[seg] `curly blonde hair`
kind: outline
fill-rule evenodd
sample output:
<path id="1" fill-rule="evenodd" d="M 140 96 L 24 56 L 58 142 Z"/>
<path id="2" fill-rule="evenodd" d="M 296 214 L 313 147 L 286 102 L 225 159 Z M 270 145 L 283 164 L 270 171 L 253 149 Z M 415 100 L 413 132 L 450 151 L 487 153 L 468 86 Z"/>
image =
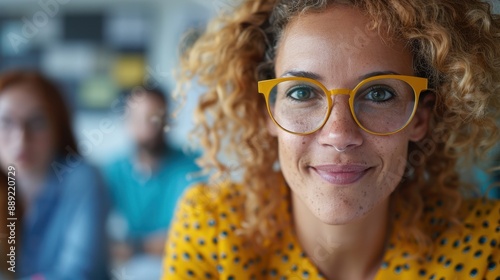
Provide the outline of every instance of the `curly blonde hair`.
<path id="1" fill-rule="evenodd" d="M 407 41 L 414 55 L 414 67 L 416 75 L 428 78 L 435 100 L 428 133 L 419 143 L 409 143 L 407 171 L 398 187 L 391 197 L 391 203 L 404 205 L 411 215 L 404 218 L 405 229 L 401 234 L 424 246 L 430 244 L 430 237 L 414 226 L 423 215 L 425 199 L 438 199 L 445 207 L 445 218 L 453 222 L 457 214 L 466 186 L 461 180 L 459 171 L 483 158 L 499 138 L 498 124 L 500 103 L 500 16 L 492 14 L 491 6 L 479 0 L 432 0 L 426 1 L 403 0 L 245 0 L 234 12 L 221 15 L 210 24 L 204 34 L 182 58 L 179 75 L 180 95 L 187 93 L 185 85 L 194 79 L 206 89 L 195 113 L 196 133 L 205 152 L 198 162 L 209 170 L 215 170 L 214 179 L 234 169 L 240 169 L 246 192 L 244 235 L 264 243 L 284 226 L 272 217 L 278 202 L 274 197 L 280 196 L 272 165 L 278 160 L 277 140 L 265 129 L 267 119 L 264 100 L 257 90 L 257 80 L 274 77 L 274 52 L 282 31 L 290 20 L 302 13 L 319 12 L 336 3 L 355 7 L 363 11 L 371 20 L 369 27 L 397 39 Z M 231 156 L 230 165 L 220 159 L 223 152 Z"/>

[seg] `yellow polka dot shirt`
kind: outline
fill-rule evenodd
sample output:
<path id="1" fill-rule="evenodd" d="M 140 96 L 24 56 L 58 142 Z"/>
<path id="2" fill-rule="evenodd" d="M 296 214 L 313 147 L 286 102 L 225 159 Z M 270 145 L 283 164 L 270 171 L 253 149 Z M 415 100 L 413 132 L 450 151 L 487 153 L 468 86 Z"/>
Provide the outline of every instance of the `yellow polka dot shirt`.
<path id="1" fill-rule="evenodd" d="M 229 184 L 215 193 L 204 186 L 194 187 L 188 191 L 179 205 L 175 220 L 171 228 L 166 247 L 162 279 L 280 279 L 298 280 L 303 279 L 325 279 L 314 265 L 314 260 L 327 252 L 328 244 L 316 251 L 315 256 L 308 256 L 303 252 L 291 225 L 289 230 L 279 232 L 264 254 L 245 248 L 241 239 L 236 233 L 243 220 L 243 207 L 244 199 L 239 186 Z M 395 221 L 382 264 L 375 278 L 376 280 L 409 279 L 445 279 L 449 280 L 474 279 L 500 280 L 500 201 L 472 200 L 463 202 L 460 212 L 460 218 L 466 227 L 462 231 L 450 230 L 444 225 L 440 213 L 442 205 L 438 201 L 426 207 L 421 222 L 425 231 L 431 233 L 435 248 L 432 254 L 420 259 L 410 257 L 416 248 L 396 236 L 399 221 Z M 282 202 L 275 216 L 291 221 L 289 205 L 289 188 L 282 185 Z"/>

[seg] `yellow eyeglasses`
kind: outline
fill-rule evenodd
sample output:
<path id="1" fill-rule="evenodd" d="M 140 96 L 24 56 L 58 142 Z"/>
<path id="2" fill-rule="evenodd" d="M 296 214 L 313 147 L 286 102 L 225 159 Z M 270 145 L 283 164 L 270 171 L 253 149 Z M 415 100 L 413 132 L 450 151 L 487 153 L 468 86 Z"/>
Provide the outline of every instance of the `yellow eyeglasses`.
<path id="1" fill-rule="evenodd" d="M 327 122 L 333 106 L 332 95 L 349 95 L 350 110 L 354 120 L 366 132 L 376 135 L 389 135 L 399 132 L 409 124 L 415 114 L 421 92 L 427 90 L 428 82 L 427 78 L 399 75 L 379 75 L 362 80 L 354 89 L 336 89 L 328 90 L 319 82 L 313 79 L 301 77 L 287 77 L 258 81 L 258 90 L 265 96 L 268 112 L 275 123 L 284 130 L 293 134 L 304 135 L 310 134 L 320 129 Z"/>

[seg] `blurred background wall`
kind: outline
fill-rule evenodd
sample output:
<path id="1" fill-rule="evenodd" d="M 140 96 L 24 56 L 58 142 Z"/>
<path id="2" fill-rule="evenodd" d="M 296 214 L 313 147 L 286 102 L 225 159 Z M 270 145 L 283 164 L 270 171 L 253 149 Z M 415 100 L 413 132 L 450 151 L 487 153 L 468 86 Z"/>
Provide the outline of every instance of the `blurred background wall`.
<path id="1" fill-rule="evenodd" d="M 177 62 L 180 38 L 188 30 L 201 30 L 213 15 L 229 9 L 236 4 L 234 0 L 68 0 L 0 0 L 0 70 L 23 67 L 40 69 L 64 87 L 67 99 L 74 112 L 75 118 L 75 131 L 82 154 L 95 163 L 101 163 L 128 148 L 128 142 L 120 116 L 123 94 L 136 85 L 158 86 L 167 91 L 172 91 L 175 86 L 175 81 L 172 72 Z M 187 132 L 191 127 L 191 111 L 195 104 L 199 93 L 192 91 L 187 103 L 169 133 L 169 140 L 174 146 L 181 147 L 186 141 Z M 500 0 L 490 0 L 495 6 L 496 13 L 500 13 Z M 101 129 L 100 124 L 107 128 L 111 129 Z"/>
<path id="2" fill-rule="evenodd" d="M 74 112 L 75 131 L 82 154 L 95 163 L 101 163 L 127 149 L 129 145 L 121 119 L 123 95 L 134 87 L 142 84 L 148 87 L 158 86 L 167 91 L 172 91 L 175 86 L 175 80 L 171 72 L 177 63 L 180 39 L 186 31 L 203 29 L 209 19 L 218 12 L 231 7 L 231 0 L 212 1 L 194 0 L 84 0 L 0 0 L 0 71 L 21 67 L 38 69 L 59 83 L 64 89 L 67 100 Z M 190 112 L 194 106 L 198 92 L 194 91 L 169 133 L 169 140 L 175 146 L 179 147 L 186 142 L 187 131 L 191 128 Z M 100 129 L 100 123 L 112 129 Z"/>

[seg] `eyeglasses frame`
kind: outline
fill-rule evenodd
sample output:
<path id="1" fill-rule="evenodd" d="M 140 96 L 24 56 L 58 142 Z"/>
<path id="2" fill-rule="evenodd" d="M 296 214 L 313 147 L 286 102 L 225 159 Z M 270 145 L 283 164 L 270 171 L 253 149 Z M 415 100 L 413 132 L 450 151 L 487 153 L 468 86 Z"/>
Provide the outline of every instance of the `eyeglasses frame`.
<path id="1" fill-rule="evenodd" d="M 420 77 L 403 75 L 378 75 L 367 78 L 358 83 L 352 90 L 343 88 L 339 89 L 333 89 L 329 90 L 321 83 L 315 79 L 304 77 L 282 77 L 273 79 L 258 81 L 258 92 L 264 95 L 268 112 L 271 118 L 276 125 L 285 131 L 297 135 L 301 135 L 303 136 L 311 134 L 321 129 L 330 117 L 333 106 L 332 96 L 337 95 L 349 95 L 349 104 L 352 117 L 360 128 L 369 133 L 374 135 L 381 136 L 391 135 L 397 133 L 407 127 L 412 120 L 417 110 L 421 92 L 428 90 L 428 79 Z M 386 133 L 378 133 L 369 130 L 362 125 L 357 118 L 354 111 L 354 97 L 358 90 L 367 83 L 383 79 L 395 79 L 403 81 L 410 85 L 415 95 L 415 102 L 413 111 L 407 122 L 402 127 L 395 131 Z M 286 81 L 301 81 L 311 83 L 322 89 L 327 96 L 328 104 L 328 110 L 326 115 L 320 126 L 313 130 L 303 133 L 290 131 L 281 126 L 275 119 L 271 111 L 269 97 L 272 89 L 278 84 Z"/>

